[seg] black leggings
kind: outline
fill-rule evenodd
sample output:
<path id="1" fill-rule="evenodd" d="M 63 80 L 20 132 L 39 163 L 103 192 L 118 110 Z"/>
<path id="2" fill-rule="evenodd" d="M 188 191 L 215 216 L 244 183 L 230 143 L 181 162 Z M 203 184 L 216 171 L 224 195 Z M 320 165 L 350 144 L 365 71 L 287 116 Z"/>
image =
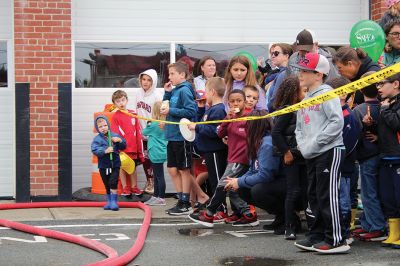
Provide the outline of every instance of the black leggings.
<path id="1" fill-rule="evenodd" d="M 118 180 L 120 168 L 112 168 L 110 174 L 110 168 L 107 169 L 101 168 L 100 167 L 99 171 L 103 181 L 103 183 L 106 189 L 106 193 L 108 194 L 112 193 L 110 191 L 111 189 L 116 190 L 118 185 Z"/>

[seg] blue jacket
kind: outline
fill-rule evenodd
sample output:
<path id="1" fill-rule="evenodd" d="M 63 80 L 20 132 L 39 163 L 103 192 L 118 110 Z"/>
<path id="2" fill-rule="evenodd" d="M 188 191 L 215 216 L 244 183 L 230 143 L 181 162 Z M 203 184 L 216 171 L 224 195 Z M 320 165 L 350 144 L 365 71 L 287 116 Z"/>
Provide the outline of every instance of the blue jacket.
<path id="1" fill-rule="evenodd" d="M 104 168 L 102 169 L 111 168 L 119 168 L 121 165 L 119 154 L 119 150 L 123 150 L 126 146 L 126 142 L 124 138 L 123 138 L 117 134 L 110 131 L 110 125 L 107 117 L 103 116 L 97 116 L 94 123 L 96 129 L 99 133 L 93 140 L 91 145 L 91 149 L 92 153 L 98 157 L 98 168 Z M 99 131 L 96 123 L 99 118 L 105 119 L 108 125 L 109 129 L 108 133 L 111 133 L 111 137 L 117 137 L 121 138 L 122 142 L 120 143 L 113 143 L 114 150 L 113 154 L 113 158 L 112 163 L 110 159 L 110 154 L 105 154 L 105 150 L 109 147 L 108 142 L 108 135 L 101 134 Z"/>
<path id="2" fill-rule="evenodd" d="M 168 143 L 165 137 L 164 131 L 159 128 L 159 123 L 157 122 L 152 122 L 147 125 L 147 127 L 143 129 L 142 134 L 148 138 L 147 150 L 148 150 L 149 157 L 152 163 L 162 163 L 166 161 L 167 157 L 167 143 Z"/>
<path id="3" fill-rule="evenodd" d="M 197 105 L 195 101 L 195 96 L 193 88 L 191 83 L 186 81 L 179 84 L 170 92 L 165 92 L 163 100 L 169 100 L 169 113 L 166 119 L 167 121 L 178 122 L 183 118 L 186 118 L 192 121 L 195 119 L 197 110 Z M 166 139 L 169 141 L 185 141 L 179 130 L 179 125 L 166 124 L 164 130 Z"/>
<path id="4" fill-rule="evenodd" d="M 220 124 L 200 124 L 195 127 L 196 133 L 196 145 L 199 151 L 205 153 L 209 153 L 227 149 L 227 145 L 223 143 L 221 138 L 219 138 L 217 132 L 217 128 Z M 205 108 L 199 108 L 198 113 L 198 117 L 202 116 L 201 122 L 202 121 L 223 120 L 226 116 L 225 106 L 222 102 L 211 107 L 204 113 Z"/>
<path id="5" fill-rule="evenodd" d="M 278 175 L 280 171 L 281 165 L 281 160 L 279 156 L 274 156 L 273 151 L 272 139 L 271 135 L 268 134 L 263 137 L 262 144 L 257 153 L 257 158 L 255 161 L 251 161 L 251 165 L 249 170 L 242 176 L 238 178 L 238 184 L 240 188 L 250 188 L 255 185 L 259 183 L 266 183 L 270 182 L 275 179 Z"/>
<path id="6" fill-rule="evenodd" d="M 274 104 L 275 98 L 279 87 L 283 81 L 287 76 L 287 67 L 283 67 L 279 69 L 279 72 L 273 82 L 270 88 L 268 89 L 266 99 L 267 97 L 267 109 L 269 113 L 271 113 L 275 111 Z"/>
<path id="7" fill-rule="evenodd" d="M 343 141 L 346 148 L 346 155 L 348 155 L 354 151 L 358 142 L 361 132 L 361 125 L 357 118 L 355 114 L 349 107 L 346 103 L 345 105 L 342 106 L 343 117 L 344 121 L 343 132 L 342 130 Z"/>

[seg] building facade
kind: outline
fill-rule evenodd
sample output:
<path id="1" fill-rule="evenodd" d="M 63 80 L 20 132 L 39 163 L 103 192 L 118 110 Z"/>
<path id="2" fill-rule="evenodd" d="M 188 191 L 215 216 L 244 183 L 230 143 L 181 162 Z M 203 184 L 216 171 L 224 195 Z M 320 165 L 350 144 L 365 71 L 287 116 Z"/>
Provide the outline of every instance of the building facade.
<path id="1" fill-rule="evenodd" d="M 360 20 L 367 19 L 379 20 L 385 9 L 383 0 L 337 0 L 269 1 L 257 0 L 248 2 L 221 0 L 188 1 L 180 0 L 162 1 L 96 0 L 0 0 L 0 7 L 0 148 L 0 198 L 15 198 L 19 203 L 34 200 L 70 200 L 73 191 L 91 185 L 91 174 L 93 170 L 90 143 L 93 137 L 93 112 L 102 111 L 105 104 L 111 102 L 111 93 L 123 84 L 131 100 L 130 88 L 137 86 L 136 77 L 141 71 L 150 67 L 156 69 L 159 75 L 159 88 L 166 79 L 166 65 L 183 57 L 194 58 L 210 55 L 216 58 L 222 71 L 229 57 L 240 51 L 250 51 L 254 56 L 267 58 L 270 45 L 277 42 L 293 43 L 298 32 L 305 28 L 315 31 L 317 41 L 322 45 L 337 46 L 348 44 L 351 27 Z"/>

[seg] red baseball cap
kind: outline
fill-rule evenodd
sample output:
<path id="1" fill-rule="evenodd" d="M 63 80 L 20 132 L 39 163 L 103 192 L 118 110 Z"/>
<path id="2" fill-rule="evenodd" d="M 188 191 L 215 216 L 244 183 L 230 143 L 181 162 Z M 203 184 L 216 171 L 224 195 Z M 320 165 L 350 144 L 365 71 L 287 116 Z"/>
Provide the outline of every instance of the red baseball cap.
<path id="1" fill-rule="evenodd" d="M 297 64 L 293 66 L 304 70 L 314 71 L 327 75 L 329 74 L 330 68 L 329 62 L 327 58 L 324 56 L 317 53 L 307 53 L 304 58 L 301 58 Z"/>

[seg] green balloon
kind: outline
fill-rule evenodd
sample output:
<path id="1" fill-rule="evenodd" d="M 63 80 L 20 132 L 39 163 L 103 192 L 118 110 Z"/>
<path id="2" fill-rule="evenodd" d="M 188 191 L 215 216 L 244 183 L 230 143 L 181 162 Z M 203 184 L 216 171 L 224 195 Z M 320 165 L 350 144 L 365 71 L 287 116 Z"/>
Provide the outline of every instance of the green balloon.
<path id="1" fill-rule="evenodd" d="M 362 48 L 374 62 L 377 62 L 381 55 L 385 45 L 386 37 L 384 32 L 380 26 L 376 22 L 369 20 L 362 20 L 353 25 L 350 34 L 350 46 L 353 48 Z"/>
<path id="2" fill-rule="evenodd" d="M 252 68 L 254 72 L 255 73 L 258 68 L 257 64 L 257 60 L 256 59 L 251 53 L 245 51 L 241 51 L 234 55 L 237 56 L 245 56 L 249 61 Z"/>

